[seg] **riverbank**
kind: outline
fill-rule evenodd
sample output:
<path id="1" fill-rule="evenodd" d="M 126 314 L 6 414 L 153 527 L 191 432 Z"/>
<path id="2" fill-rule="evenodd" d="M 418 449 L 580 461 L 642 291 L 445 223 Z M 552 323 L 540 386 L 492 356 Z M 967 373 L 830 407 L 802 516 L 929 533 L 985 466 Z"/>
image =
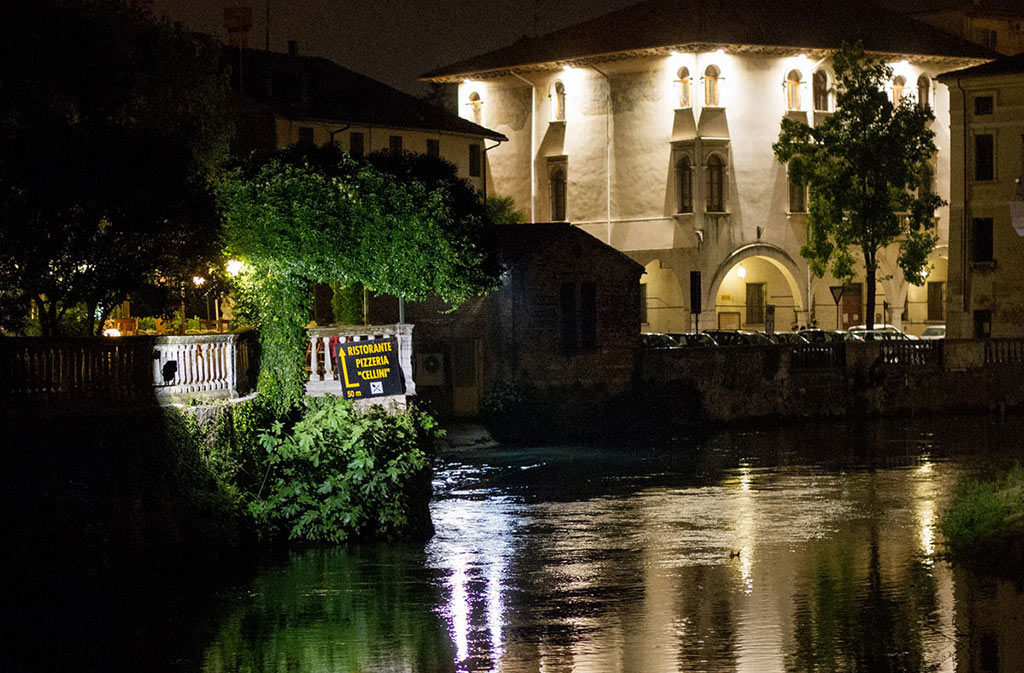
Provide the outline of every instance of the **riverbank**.
<path id="1" fill-rule="evenodd" d="M 998 477 L 985 480 L 971 479 L 961 483 L 952 502 L 943 515 L 941 525 L 943 534 L 948 541 L 951 554 L 962 561 L 985 566 L 996 572 L 1024 570 L 1024 468 L 1019 464 Z"/>

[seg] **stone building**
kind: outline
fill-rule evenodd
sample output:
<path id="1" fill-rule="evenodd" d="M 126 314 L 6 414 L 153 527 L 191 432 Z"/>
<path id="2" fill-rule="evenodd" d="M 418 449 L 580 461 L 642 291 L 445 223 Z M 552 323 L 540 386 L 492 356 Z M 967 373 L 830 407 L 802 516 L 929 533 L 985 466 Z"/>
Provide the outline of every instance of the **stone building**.
<path id="1" fill-rule="evenodd" d="M 896 74 L 887 89 L 895 99 L 926 102 L 934 108 L 937 155 L 929 166 L 938 195 L 949 200 L 949 102 L 946 90 L 933 84 L 936 73 L 989 61 L 995 53 L 899 13 L 860 2 L 828 3 L 799 0 L 754 4 L 737 0 L 649 0 L 632 7 L 536 38 L 525 38 L 509 46 L 423 75 L 425 81 L 457 83 L 460 113 L 506 135 L 510 140 L 487 154 L 493 193 L 512 197 L 533 221 L 566 220 L 644 265 L 645 330 L 686 331 L 698 326 L 691 313 L 691 272 L 699 272 L 700 325 L 763 329 L 768 306 L 774 306 L 778 328 L 815 321 L 822 327 L 846 327 L 865 322 L 862 280 L 847 290 L 838 311 L 829 289 L 836 280 L 813 278 L 798 252 L 805 238 L 807 194 L 789 183 L 786 170 L 772 152 L 783 115 L 817 125 L 827 118 L 836 104 L 831 56 L 846 41 L 861 41 L 870 54 L 892 64 Z M 875 321 L 902 324 L 909 332 L 922 332 L 927 322 L 941 322 L 946 271 L 947 207 L 935 212 L 941 243 L 933 253 L 926 285 L 910 287 L 895 267 L 895 254 L 882 254 Z"/>
<path id="2" fill-rule="evenodd" d="M 567 223 L 566 222 L 496 226 L 497 249 L 504 271 L 499 289 L 490 295 L 468 301 L 453 313 L 438 298 L 406 304 L 406 320 L 413 323 L 414 373 L 418 396 L 444 415 L 476 416 L 482 396 L 498 381 L 523 381 L 545 391 L 558 391 L 593 402 L 627 391 L 632 384 L 640 325 L 640 278 L 644 268 L 622 253 Z M 376 325 L 398 321 L 397 299 L 384 296 L 370 300 L 370 321 Z"/>
<path id="3" fill-rule="evenodd" d="M 897 7 L 911 16 L 953 34 L 1006 55 L 1012 55 L 1024 52 L 1024 4 L 1017 0 L 889 0 L 889 5 Z"/>
<path id="4" fill-rule="evenodd" d="M 324 58 L 299 56 L 297 45 L 292 41 L 289 53 L 225 47 L 225 58 L 230 66 L 233 89 L 241 93 L 236 102 L 236 155 L 265 154 L 303 142 L 319 145 L 333 142 L 357 157 L 383 149 L 402 150 L 439 156 L 457 166 L 459 174 L 480 191 L 485 190 L 487 141 L 498 142 L 506 140 L 505 136 Z"/>
<path id="5" fill-rule="evenodd" d="M 952 121 L 951 197 L 948 316 L 947 336 L 951 338 L 1024 337 L 1024 190 L 1024 54 L 981 65 L 940 75 L 939 79 L 949 90 Z"/>

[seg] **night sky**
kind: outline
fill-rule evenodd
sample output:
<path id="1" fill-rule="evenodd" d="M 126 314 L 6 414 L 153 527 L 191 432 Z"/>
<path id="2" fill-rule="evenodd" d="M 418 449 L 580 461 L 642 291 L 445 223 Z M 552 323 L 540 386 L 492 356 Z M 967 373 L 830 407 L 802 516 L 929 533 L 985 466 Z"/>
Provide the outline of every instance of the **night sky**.
<path id="1" fill-rule="evenodd" d="M 507 45 L 524 35 L 535 35 L 601 15 L 609 11 L 633 4 L 637 0 L 270 0 L 270 48 L 286 52 L 288 39 L 298 40 L 300 54 L 327 57 L 347 67 L 412 93 L 424 93 L 426 87 L 416 79 L 418 75 L 444 65 Z M 248 45 L 259 48 L 264 46 L 265 0 L 151 0 L 155 15 L 183 23 L 190 29 L 224 37 L 223 12 L 226 7 L 252 6 L 254 22 Z"/>

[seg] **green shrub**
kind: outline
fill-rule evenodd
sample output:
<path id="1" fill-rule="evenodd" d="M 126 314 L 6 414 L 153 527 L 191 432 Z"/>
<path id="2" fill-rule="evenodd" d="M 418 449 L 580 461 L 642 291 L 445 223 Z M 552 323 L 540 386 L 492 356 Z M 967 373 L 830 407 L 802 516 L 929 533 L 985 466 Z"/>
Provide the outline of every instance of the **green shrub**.
<path id="1" fill-rule="evenodd" d="M 265 477 L 247 507 L 265 536 L 285 533 L 289 539 L 313 543 L 337 543 L 354 538 L 403 536 L 429 532 L 429 503 L 433 440 L 442 434 L 431 417 L 414 410 L 392 414 L 376 406 L 364 411 L 339 397 L 307 398 L 298 411 L 300 417 L 290 426 L 285 420 L 276 420 L 258 439 L 264 453 Z"/>
<path id="2" fill-rule="evenodd" d="M 1012 550 L 1019 550 L 1024 542 L 1024 468 L 1018 465 L 1000 480 L 986 482 L 970 480 L 960 486 L 954 499 L 942 516 L 941 529 L 954 556 L 967 557 L 978 557 L 1003 554 Z"/>

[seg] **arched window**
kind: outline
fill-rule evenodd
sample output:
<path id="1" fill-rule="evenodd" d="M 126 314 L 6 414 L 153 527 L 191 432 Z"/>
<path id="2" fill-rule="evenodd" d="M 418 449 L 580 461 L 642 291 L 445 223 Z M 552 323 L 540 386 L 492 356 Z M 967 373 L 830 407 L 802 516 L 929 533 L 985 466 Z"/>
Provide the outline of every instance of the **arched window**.
<path id="1" fill-rule="evenodd" d="M 471 111 L 471 118 L 473 122 L 478 125 L 482 125 L 482 100 L 478 92 L 471 92 L 468 99 Z"/>
<path id="2" fill-rule="evenodd" d="M 807 190 L 805 185 L 798 184 L 791 177 L 789 180 L 789 211 L 792 213 L 802 213 L 807 212 Z"/>
<path id="3" fill-rule="evenodd" d="M 930 97 L 931 85 L 930 78 L 926 75 L 921 74 L 917 81 L 918 103 L 921 107 L 930 106 L 931 102 L 931 95 Z"/>
<path id="4" fill-rule="evenodd" d="M 704 78 L 704 87 L 705 105 L 711 107 L 716 107 L 720 106 L 720 82 L 721 76 L 719 68 L 713 65 L 709 65 L 705 71 Z"/>
<path id="5" fill-rule="evenodd" d="M 564 169 L 558 168 L 552 172 L 550 180 L 551 184 L 551 213 L 552 221 L 564 221 L 566 218 L 566 175 Z"/>
<path id="6" fill-rule="evenodd" d="M 902 103 L 906 82 L 905 78 L 901 76 L 897 76 L 893 81 L 892 88 L 892 101 L 895 106 L 899 107 Z"/>
<path id="7" fill-rule="evenodd" d="M 693 171 L 690 157 L 685 155 L 677 161 L 676 168 L 677 193 L 678 195 L 677 212 L 682 213 L 693 213 L 693 190 L 692 175 Z"/>
<path id="8" fill-rule="evenodd" d="M 712 154 L 707 157 L 705 193 L 706 197 L 706 212 L 715 213 L 725 212 L 725 162 L 718 154 Z"/>
<path id="9" fill-rule="evenodd" d="M 552 86 L 551 93 L 551 100 L 552 106 L 551 113 L 553 121 L 565 121 L 566 117 L 565 94 L 564 84 L 560 81 L 556 81 Z"/>
<path id="10" fill-rule="evenodd" d="M 821 112 L 828 112 L 830 108 L 829 103 L 829 80 L 827 72 L 823 70 L 819 70 L 813 74 L 812 82 L 814 110 Z"/>
<path id="11" fill-rule="evenodd" d="M 920 173 L 920 184 L 918 192 L 919 197 L 922 197 L 934 194 L 934 172 L 930 165 L 926 163 L 922 167 Z"/>
<path id="12" fill-rule="evenodd" d="M 787 110 L 801 110 L 801 97 L 800 93 L 802 74 L 797 70 L 791 70 L 787 76 L 785 86 L 786 90 L 787 106 Z"/>
<path id="13" fill-rule="evenodd" d="M 683 67 L 678 71 L 677 76 L 678 98 L 677 102 L 679 108 L 688 108 L 692 106 L 691 100 L 690 81 L 690 75 L 687 68 Z"/>

